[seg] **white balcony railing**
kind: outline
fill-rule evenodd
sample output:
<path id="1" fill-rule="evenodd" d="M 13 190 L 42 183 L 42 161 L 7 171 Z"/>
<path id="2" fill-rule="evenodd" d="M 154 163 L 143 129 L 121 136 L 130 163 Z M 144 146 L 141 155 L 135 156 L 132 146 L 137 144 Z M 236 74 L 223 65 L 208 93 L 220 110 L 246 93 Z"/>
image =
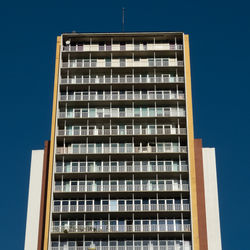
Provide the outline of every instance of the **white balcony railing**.
<path id="1" fill-rule="evenodd" d="M 69 128 L 63 129 L 59 129 L 58 131 L 58 135 L 61 136 L 101 136 L 124 135 L 186 135 L 186 128 L 172 128 L 167 125 L 150 125 L 146 126 L 140 125 L 135 126 L 129 125 L 119 126 L 113 125 L 109 127 L 110 128 L 103 126 L 89 126 L 91 127 L 83 126 L 73 126 Z"/>
<path id="2" fill-rule="evenodd" d="M 118 91 L 100 91 L 98 92 L 92 91 L 88 92 L 82 92 L 64 93 L 66 92 L 61 93 L 60 98 L 61 101 L 94 101 L 115 100 L 124 100 L 177 100 L 184 100 L 185 96 L 183 92 L 158 91 L 145 91 L 147 92 L 138 91 L 132 92 L 134 91 L 126 91 L 122 92 Z"/>
<path id="3" fill-rule="evenodd" d="M 175 184 L 170 182 L 173 182 L 169 180 L 158 180 L 129 181 L 122 180 L 118 181 L 78 181 L 55 181 L 54 191 L 57 192 L 115 192 L 128 192 L 126 191 L 133 192 L 152 191 L 156 192 L 167 191 L 189 191 L 189 185 L 185 183 L 180 183 L 180 180 L 176 180 Z"/>
<path id="4" fill-rule="evenodd" d="M 104 240 L 96 240 L 92 241 L 84 240 L 86 241 L 77 240 L 79 241 L 74 241 L 71 239 L 68 241 L 65 240 L 59 241 L 52 240 L 50 250 L 88 250 L 92 247 L 96 250 L 190 250 L 192 249 L 191 245 L 191 241 L 185 240 L 171 240 L 173 239 L 165 240 L 154 240 L 150 239 L 138 240 L 122 240 L 124 239 L 106 241 Z"/>
<path id="5" fill-rule="evenodd" d="M 140 107 L 136 108 L 138 107 L 132 108 L 127 107 L 123 108 L 85 108 L 79 109 L 81 108 L 69 109 L 65 110 L 65 111 L 61 109 L 59 112 L 59 118 L 122 118 L 120 117 L 126 118 L 149 117 L 185 117 L 186 113 L 184 109 L 184 108 L 162 107 L 145 107 L 147 108 Z"/>
<path id="6" fill-rule="evenodd" d="M 62 64 L 62 68 L 91 68 L 120 67 L 183 67 L 184 64 L 182 60 L 177 60 L 177 58 L 139 58 L 135 60 L 131 58 L 129 59 L 107 59 L 109 60 L 103 59 L 76 59 L 68 61 L 63 61 Z"/>
<path id="7" fill-rule="evenodd" d="M 87 212 L 130 212 L 134 211 L 141 212 L 147 212 L 151 211 L 155 212 L 166 211 L 189 211 L 190 209 L 189 200 L 185 199 L 186 200 L 163 200 L 165 199 L 157 200 L 151 199 L 145 200 L 100 200 L 97 205 L 95 200 L 54 200 L 53 205 L 53 212 L 58 213 L 71 213 L 80 212 L 78 213 Z"/>
<path id="8" fill-rule="evenodd" d="M 105 51 L 142 51 L 161 50 L 183 50 L 183 45 L 181 44 L 158 43 L 144 43 L 136 44 L 128 43 L 120 44 L 116 43 L 118 44 L 87 44 L 63 45 L 62 51 L 65 52 L 78 52 Z"/>
<path id="9" fill-rule="evenodd" d="M 175 145 L 170 143 L 166 143 L 162 142 L 164 143 L 157 143 L 156 146 L 146 145 L 138 145 L 138 146 L 131 143 L 113 143 L 109 144 L 105 143 L 93 143 L 85 144 L 87 143 L 78 144 L 74 144 L 64 147 L 57 147 L 56 150 L 56 154 L 120 154 L 127 153 L 125 154 L 138 153 L 187 153 L 187 146 L 185 146 Z"/>
<path id="10" fill-rule="evenodd" d="M 61 80 L 61 84 L 88 84 L 117 83 L 183 83 L 184 81 L 184 77 L 182 76 L 177 76 L 161 75 L 157 76 L 137 75 L 114 75 L 110 76 L 106 75 L 100 75 L 93 77 L 94 76 L 84 75 L 78 75 L 73 77 L 63 78 Z"/>
<path id="11" fill-rule="evenodd" d="M 125 161 L 97 162 L 59 162 L 59 160 L 56 164 L 56 172 L 59 173 L 86 173 L 86 172 L 90 173 L 111 172 L 188 172 L 188 166 L 186 161 L 143 161 L 139 161 L 129 162 Z"/>
<path id="12" fill-rule="evenodd" d="M 118 225 L 118 221 L 114 220 L 106 221 L 102 220 L 88 221 L 74 221 L 70 220 L 66 221 L 56 221 L 52 222 L 52 226 L 51 231 L 54 233 L 85 233 L 83 232 L 90 233 L 109 233 L 114 232 L 118 233 L 127 232 L 190 232 L 191 228 L 190 221 L 185 219 L 161 219 L 159 220 L 136 220 L 132 221 L 120 220 Z"/>

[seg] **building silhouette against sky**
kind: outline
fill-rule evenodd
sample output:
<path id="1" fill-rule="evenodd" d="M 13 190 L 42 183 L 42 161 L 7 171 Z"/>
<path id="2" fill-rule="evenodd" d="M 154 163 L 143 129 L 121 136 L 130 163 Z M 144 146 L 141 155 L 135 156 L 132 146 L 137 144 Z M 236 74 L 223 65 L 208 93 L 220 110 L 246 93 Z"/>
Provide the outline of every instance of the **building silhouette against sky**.
<path id="1" fill-rule="evenodd" d="M 149 250 L 153 249 L 168 250 L 221 250 L 221 245 L 215 155 L 215 148 L 203 148 L 201 139 L 194 139 L 189 48 L 189 37 L 181 32 L 149 32 L 145 33 L 73 33 L 60 35 L 57 40 L 51 135 L 51 140 L 45 142 L 44 150 L 32 150 L 28 208 L 26 229 L 25 250 L 44 249 L 95 250 Z"/>

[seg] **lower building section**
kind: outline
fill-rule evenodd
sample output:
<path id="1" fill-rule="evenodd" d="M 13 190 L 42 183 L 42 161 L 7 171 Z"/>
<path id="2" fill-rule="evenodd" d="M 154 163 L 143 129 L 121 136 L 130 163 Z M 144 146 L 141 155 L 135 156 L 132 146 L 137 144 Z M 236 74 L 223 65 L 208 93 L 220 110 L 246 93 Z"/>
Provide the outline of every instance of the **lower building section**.
<path id="1" fill-rule="evenodd" d="M 133 181 L 111 180 L 94 182 L 93 180 L 80 182 L 76 180 L 63 180 L 54 183 L 54 198 L 52 204 L 52 218 L 50 231 L 51 235 L 49 247 L 50 250 L 156 250 L 192 250 L 190 211 L 190 198 L 188 194 L 188 184 L 182 179 L 174 181 L 148 180 L 143 182 L 133 179 Z M 221 250 L 220 226 L 215 153 L 215 148 L 202 148 L 202 139 L 195 139 L 195 157 L 198 217 L 200 250 Z M 45 202 L 46 202 L 49 147 L 50 142 L 46 141 L 44 150 L 32 150 L 28 206 L 25 243 L 25 250 L 43 250 Z M 169 161 L 155 162 L 134 162 L 128 170 L 129 174 L 136 173 L 140 168 L 149 167 L 154 173 L 158 167 L 166 165 L 166 169 L 161 167 L 158 171 L 162 177 L 170 171 L 174 177 L 180 171 L 184 176 L 188 168 L 185 162 L 180 162 L 175 166 L 186 165 L 184 171 L 172 166 L 174 162 Z M 102 164 L 106 173 L 112 173 L 112 167 L 117 167 L 116 161 L 111 164 Z M 56 171 L 61 178 L 66 165 L 57 163 Z M 65 173 L 79 173 L 74 170 L 72 164 L 72 171 L 65 171 Z M 99 166 L 94 173 L 102 172 Z M 99 198 L 98 192 L 102 192 L 103 198 Z M 84 173 L 87 169 L 79 171 Z M 129 195 L 124 191 L 130 191 Z M 117 162 L 122 166 L 122 162 Z"/>

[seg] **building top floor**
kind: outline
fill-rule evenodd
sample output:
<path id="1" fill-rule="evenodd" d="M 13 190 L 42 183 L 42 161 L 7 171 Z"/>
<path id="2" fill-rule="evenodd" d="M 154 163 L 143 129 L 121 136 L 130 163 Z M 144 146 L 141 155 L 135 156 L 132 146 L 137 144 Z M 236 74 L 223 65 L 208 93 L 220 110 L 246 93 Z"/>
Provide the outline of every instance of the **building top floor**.
<path id="1" fill-rule="evenodd" d="M 155 39 L 155 41 L 164 41 L 173 39 L 173 40 L 177 39 L 182 41 L 184 33 L 182 32 L 119 32 L 111 33 L 113 32 L 101 33 L 81 33 L 74 32 L 70 33 L 63 33 L 62 36 L 63 42 L 66 42 L 67 40 L 71 40 L 72 42 L 77 41 L 90 41 L 90 39 L 94 42 L 107 41 L 111 41 L 112 38 L 114 42 L 118 42 L 122 41 L 124 42 L 128 41 L 129 43 L 133 38 L 135 42 L 143 40 L 147 41 L 151 41 Z"/>

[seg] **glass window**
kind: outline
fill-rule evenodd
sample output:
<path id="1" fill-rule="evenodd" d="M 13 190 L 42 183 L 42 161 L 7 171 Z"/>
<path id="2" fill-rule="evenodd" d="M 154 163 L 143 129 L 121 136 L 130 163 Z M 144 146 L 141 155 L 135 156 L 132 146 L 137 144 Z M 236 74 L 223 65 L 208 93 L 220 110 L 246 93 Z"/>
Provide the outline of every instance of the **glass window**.
<path id="1" fill-rule="evenodd" d="M 163 116 L 163 112 L 162 108 L 157 108 L 157 116 Z"/>
<path id="2" fill-rule="evenodd" d="M 150 117 L 155 116 L 155 108 L 149 108 L 149 116 L 152 116 Z"/>
<path id="3" fill-rule="evenodd" d="M 129 153 L 133 152 L 133 144 L 131 143 L 127 143 L 126 146 L 126 152 Z"/>
<path id="4" fill-rule="evenodd" d="M 94 151 L 94 147 L 95 145 L 91 143 L 92 144 L 88 144 L 88 153 L 96 153 Z"/>
<path id="5" fill-rule="evenodd" d="M 67 111 L 67 117 L 69 118 L 73 118 L 73 109 L 72 108 L 68 108 Z"/>
<path id="6" fill-rule="evenodd" d="M 80 152 L 81 154 L 85 154 L 86 152 L 86 144 L 80 144 Z"/>
<path id="7" fill-rule="evenodd" d="M 117 153 L 117 143 L 112 143 L 111 145 L 111 149 L 112 153 Z"/>
<path id="8" fill-rule="evenodd" d="M 79 152 L 79 145 L 77 144 L 73 144 L 73 154 L 78 154 Z"/>
<path id="9" fill-rule="evenodd" d="M 111 67 L 111 58 L 106 58 L 105 61 L 105 66 L 107 67 Z"/>
<path id="10" fill-rule="evenodd" d="M 135 117 L 139 117 L 140 115 L 140 108 L 134 108 L 134 115 Z"/>
<path id="11" fill-rule="evenodd" d="M 96 153 L 102 153 L 102 144 L 101 143 L 97 143 L 96 146 Z"/>
<path id="12" fill-rule="evenodd" d="M 126 108 L 126 117 L 132 117 L 132 108 Z"/>
<path id="13" fill-rule="evenodd" d="M 147 112 L 147 108 L 145 107 L 143 107 L 142 110 L 142 115 L 143 117 L 147 117 L 148 116 Z"/>
<path id="14" fill-rule="evenodd" d="M 155 125 L 149 125 L 149 134 L 155 134 Z"/>
<path id="15" fill-rule="evenodd" d="M 121 58 L 120 61 L 120 67 L 125 67 L 126 65 L 126 59 L 125 58 Z"/>
<path id="16" fill-rule="evenodd" d="M 118 201 L 116 200 L 110 200 L 110 211 L 118 211 Z"/>
<path id="17" fill-rule="evenodd" d="M 148 60 L 149 64 L 149 66 L 154 66 L 154 59 L 153 58 L 149 58 Z"/>

